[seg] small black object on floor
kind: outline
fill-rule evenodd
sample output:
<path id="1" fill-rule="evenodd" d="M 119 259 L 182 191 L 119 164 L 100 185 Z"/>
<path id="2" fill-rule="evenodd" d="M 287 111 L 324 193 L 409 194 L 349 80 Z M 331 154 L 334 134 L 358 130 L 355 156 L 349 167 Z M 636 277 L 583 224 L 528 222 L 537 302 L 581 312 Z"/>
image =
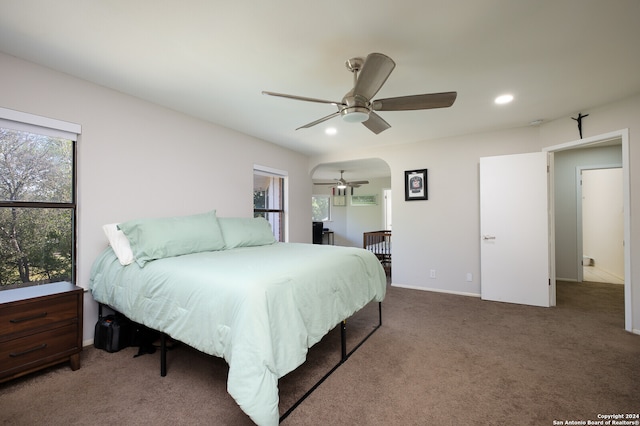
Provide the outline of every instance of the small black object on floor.
<path id="1" fill-rule="evenodd" d="M 111 314 L 103 316 L 103 305 L 99 303 L 99 317 L 95 327 L 94 346 L 99 349 L 103 349 L 108 352 L 115 352 L 128 347 L 139 347 L 138 353 L 134 357 L 155 353 L 157 346 L 153 343 L 159 340 L 161 333 L 157 331 L 131 320 L 120 313 L 115 311 Z"/>

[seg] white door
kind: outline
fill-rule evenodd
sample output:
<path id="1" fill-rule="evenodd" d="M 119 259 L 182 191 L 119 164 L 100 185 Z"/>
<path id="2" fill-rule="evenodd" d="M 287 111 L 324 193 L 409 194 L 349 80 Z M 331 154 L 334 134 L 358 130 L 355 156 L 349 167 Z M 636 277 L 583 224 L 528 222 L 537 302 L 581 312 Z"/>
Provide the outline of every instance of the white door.
<path id="1" fill-rule="evenodd" d="M 546 307 L 550 306 L 548 182 L 547 153 L 534 153 L 480 158 L 481 267 L 481 299 Z"/>

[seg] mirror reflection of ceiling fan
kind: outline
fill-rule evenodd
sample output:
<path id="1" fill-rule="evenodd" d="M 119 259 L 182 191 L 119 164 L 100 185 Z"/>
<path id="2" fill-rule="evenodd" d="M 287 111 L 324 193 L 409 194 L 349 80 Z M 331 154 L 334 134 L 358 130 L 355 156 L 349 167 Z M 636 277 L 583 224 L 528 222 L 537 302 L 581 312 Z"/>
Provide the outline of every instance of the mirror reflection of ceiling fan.
<path id="1" fill-rule="evenodd" d="M 456 99 L 458 92 L 449 92 L 414 95 L 372 100 L 383 85 L 395 67 L 395 62 L 386 55 L 379 53 L 371 53 L 365 59 L 359 58 L 353 58 L 345 62 L 346 68 L 354 74 L 354 87 L 339 102 L 272 92 L 263 90 L 263 94 L 303 101 L 329 104 L 337 107 L 337 111 L 329 115 L 295 129 L 308 128 L 341 115 L 344 121 L 360 123 L 376 134 L 392 127 L 374 111 L 391 111 L 418 110 L 450 107 Z"/>
<path id="2" fill-rule="evenodd" d="M 365 180 L 359 181 L 346 181 L 343 177 L 344 170 L 341 170 L 340 173 L 341 177 L 333 182 L 313 183 L 316 185 L 330 185 L 334 186 L 339 189 L 345 189 L 348 187 L 357 188 L 364 184 L 368 184 L 369 182 Z"/>

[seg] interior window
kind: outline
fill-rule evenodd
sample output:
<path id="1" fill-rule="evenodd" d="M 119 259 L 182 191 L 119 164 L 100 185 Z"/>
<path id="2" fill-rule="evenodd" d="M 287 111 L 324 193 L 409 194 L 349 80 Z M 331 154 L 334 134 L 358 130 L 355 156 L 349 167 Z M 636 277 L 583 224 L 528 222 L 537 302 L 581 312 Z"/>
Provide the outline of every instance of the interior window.
<path id="1" fill-rule="evenodd" d="M 65 137 L 52 136 L 50 129 L 2 119 L 0 123 L 0 289 L 12 288 L 24 284 L 35 284 L 62 281 L 75 282 L 75 222 L 76 212 L 75 185 L 76 135 Z"/>

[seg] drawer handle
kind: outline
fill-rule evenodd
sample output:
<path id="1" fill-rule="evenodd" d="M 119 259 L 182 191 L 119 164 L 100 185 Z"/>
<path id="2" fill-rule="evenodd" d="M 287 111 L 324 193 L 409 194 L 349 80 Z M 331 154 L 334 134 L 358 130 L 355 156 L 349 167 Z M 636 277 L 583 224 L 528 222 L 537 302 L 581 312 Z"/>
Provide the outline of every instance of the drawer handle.
<path id="1" fill-rule="evenodd" d="M 47 312 L 41 312 L 43 313 L 32 315 L 32 316 L 20 318 L 10 319 L 10 322 L 16 324 L 14 323 L 19 323 L 29 321 L 34 319 L 43 318 L 47 316 Z"/>
<path id="2" fill-rule="evenodd" d="M 19 352 L 13 352 L 8 355 L 13 358 L 28 354 L 32 352 L 33 352 L 44 349 L 48 346 L 47 345 L 46 342 L 35 347 Z"/>

